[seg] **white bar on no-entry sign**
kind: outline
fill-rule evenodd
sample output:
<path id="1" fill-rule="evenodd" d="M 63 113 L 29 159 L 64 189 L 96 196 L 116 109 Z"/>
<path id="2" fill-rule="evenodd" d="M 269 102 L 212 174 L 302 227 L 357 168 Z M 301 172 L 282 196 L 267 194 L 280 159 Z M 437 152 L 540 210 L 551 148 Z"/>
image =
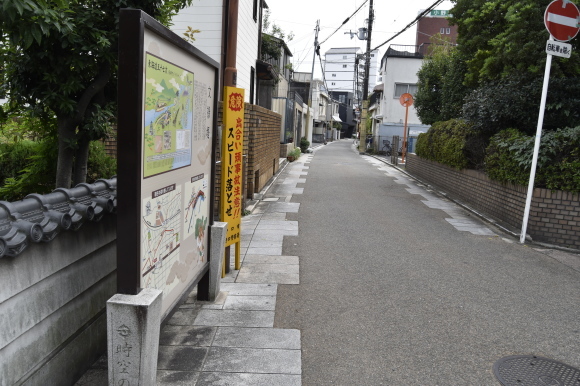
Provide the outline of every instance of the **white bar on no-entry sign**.
<path id="1" fill-rule="evenodd" d="M 552 13 L 548 13 L 547 17 L 547 21 L 550 22 L 576 28 L 578 27 L 578 21 L 577 19 L 565 16 Z"/>

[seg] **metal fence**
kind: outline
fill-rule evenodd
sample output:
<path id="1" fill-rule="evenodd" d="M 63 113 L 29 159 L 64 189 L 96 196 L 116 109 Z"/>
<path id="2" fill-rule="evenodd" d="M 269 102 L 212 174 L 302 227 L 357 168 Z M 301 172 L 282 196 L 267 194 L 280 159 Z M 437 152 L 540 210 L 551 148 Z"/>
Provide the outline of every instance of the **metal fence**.
<path id="1" fill-rule="evenodd" d="M 403 138 L 399 136 L 376 136 L 368 135 L 366 141 L 367 146 L 366 149 L 371 151 L 376 154 L 389 156 L 393 155 L 394 151 L 394 137 L 399 137 L 397 153 L 401 156 L 402 152 Z M 407 153 L 415 153 L 415 146 L 417 137 L 408 137 L 408 144 Z"/>

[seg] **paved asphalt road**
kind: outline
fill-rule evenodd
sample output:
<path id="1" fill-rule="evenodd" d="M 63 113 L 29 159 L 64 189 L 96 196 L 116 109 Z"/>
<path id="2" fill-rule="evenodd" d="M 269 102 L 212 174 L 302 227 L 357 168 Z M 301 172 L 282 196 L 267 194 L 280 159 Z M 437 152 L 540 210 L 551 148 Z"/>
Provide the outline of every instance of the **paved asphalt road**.
<path id="1" fill-rule="evenodd" d="M 310 162 L 303 195 L 293 195 L 293 202 L 300 202 L 299 214 L 288 214 L 287 219 L 299 221 L 299 237 L 285 237 L 283 254 L 300 256 L 300 285 L 279 285 L 274 327 L 301 329 L 303 385 L 498 385 L 492 371 L 493 363 L 504 356 L 533 354 L 561 361 L 580 368 L 580 273 L 529 246 L 506 242 L 506 235 L 484 236 L 460 231 L 446 220 L 449 216 L 444 210 L 430 208 L 422 202 L 424 197 L 407 191 L 409 186 L 396 182 L 396 173 L 390 176 L 352 150 L 352 141 L 339 141 L 319 149 Z"/>

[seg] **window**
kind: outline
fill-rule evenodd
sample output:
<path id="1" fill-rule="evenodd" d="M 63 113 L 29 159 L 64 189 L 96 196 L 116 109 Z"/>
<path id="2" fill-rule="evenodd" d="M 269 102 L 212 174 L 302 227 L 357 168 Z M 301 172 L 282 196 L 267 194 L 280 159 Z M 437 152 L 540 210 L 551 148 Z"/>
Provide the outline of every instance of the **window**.
<path id="1" fill-rule="evenodd" d="M 336 77 L 336 74 L 334 73 L 330 75 L 333 77 Z"/>
<path id="2" fill-rule="evenodd" d="M 345 55 L 344 54 L 343 59 L 347 59 L 347 55 Z"/>
<path id="3" fill-rule="evenodd" d="M 446 28 L 446 34 L 450 34 L 451 33 L 450 28 Z"/>
<path id="4" fill-rule="evenodd" d="M 440 32 L 441 34 L 445 34 L 445 28 L 440 28 Z"/>
<path id="5" fill-rule="evenodd" d="M 345 64 L 342 65 L 343 68 L 347 68 L 347 65 Z"/>
<path id="6" fill-rule="evenodd" d="M 339 95 L 339 103 L 345 103 L 345 95 Z"/>
<path id="7" fill-rule="evenodd" d="M 413 94 L 414 96 L 417 91 L 417 86 L 416 84 L 396 83 L 395 86 L 395 93 L 394 98 L 399 98 L 402 94 L 407 93 Z"/>
<path id="8" fill-rule="evenodd" d="M 372 57 L 374 57 L 374 54 L 369 55 Z"/>
<path id="9" fill-rule="evenodd" d="M 331 85 L 336 85 L 336 83 L 334 82 L 332 82 Z"/>

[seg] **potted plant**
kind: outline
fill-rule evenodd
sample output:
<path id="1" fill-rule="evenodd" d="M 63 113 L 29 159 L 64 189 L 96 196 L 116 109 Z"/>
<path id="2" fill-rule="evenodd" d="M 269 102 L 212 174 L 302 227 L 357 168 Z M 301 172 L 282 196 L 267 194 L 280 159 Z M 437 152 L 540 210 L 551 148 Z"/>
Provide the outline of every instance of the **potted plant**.
<path id="1" fill-rule="evenodd" d="M 288 154 L 287 158 L 289 162 L 293 162 L 296 159 L 300 157 L 301 153 L 300 148 L 295 148 L 295 149 L 288 153 Z"/>

